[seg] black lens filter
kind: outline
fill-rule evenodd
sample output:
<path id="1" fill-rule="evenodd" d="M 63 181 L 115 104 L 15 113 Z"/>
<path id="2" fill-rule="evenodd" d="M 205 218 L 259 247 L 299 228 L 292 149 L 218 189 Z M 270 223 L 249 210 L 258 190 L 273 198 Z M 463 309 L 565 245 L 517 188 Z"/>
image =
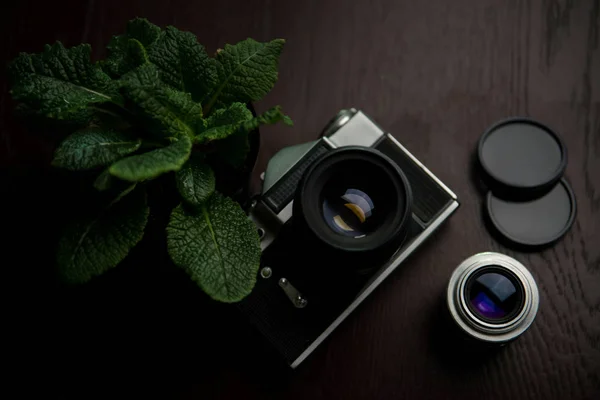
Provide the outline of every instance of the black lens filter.
<path id="1" fill-rule="evenodd" d="M 524 200 L 536 198 L 550 191 L 562 176 L 565 170 L 567 162 L 567 154 L 565 146 L 560 138 L 556 133 L 540 123 L 530 119 L 514 118 L 496 123 L 483 134 L 478 145 L 478 158 L 481 168 L 484 181 L 488 188 L 496 195 L 512 200 Z"/>
<path id="2" fill-rule="evenodd" d="M 539 122 L 525 118 L 513 118 L 498 122 L 489 128 L 480 138 L 477 149 L 477 156 L 480 174 L 488 190 L 484 210 L 492 231 L 508 242 L 521 248 L 541 247 L 554 243 L 569 230 L 575 218 L 576 204 L 573 192 L 566 180 L 562 178 L 567 164 L 567 153 L 565 145 L 557 133 Z"/>
<path id="3" fill-rule="evenodd" d="M 533 247 L 541 247 L 552 244 L 561 238 L 570 228 L 575 218 L 576 212 L 576 204 L 573 192 L 566 180 L 562 179 L 550 192 L 536 199 L 518 202 L 506 200 L 496 196 L 491 191 L 487 195 L 485 209 L 491 225 L 495 232 L 500 235 L 510 243 L 518 246 Z"/>

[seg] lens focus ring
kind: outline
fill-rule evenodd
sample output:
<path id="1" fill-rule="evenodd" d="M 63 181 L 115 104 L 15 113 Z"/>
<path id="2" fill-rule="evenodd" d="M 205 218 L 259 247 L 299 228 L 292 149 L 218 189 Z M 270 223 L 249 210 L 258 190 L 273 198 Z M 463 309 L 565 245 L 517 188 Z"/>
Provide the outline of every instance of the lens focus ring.
<path id="1" fill-rule="evenodd" d="M 448 308 L 453 319 L 462 330 L 470 336 L 476 339 L 487 342 L 502 343 L 515 339 L 529 327 L 536 315 L 539 303 L 539 295 L 537 286 L 531 274 L 522 264 L 510 257 L 497 253 L 488 252 L 474 255 L 461 263 L 453 273 L 448 286 L 447 295 Z M 479 310 L 468 302 L 473 297 L 467 298 L 467 294 L 473 285 L 474 277 L 486 275 L 484 271 L 492 269 L 494 275 L 502 275 L 512 282 L 520 289 L 518 305 L 520 309 L 508 310 L 509 318 L 490 318 L 489 310 Z M 494 287 L 491 291 L 484 286 L 481 293 L 490 295 L 491 300 L 486 298 L 485 306 L 496 306 L 504 300 L 503 296 L 513 294 L 505 291 L 512 286 L 497 278 Z"/>

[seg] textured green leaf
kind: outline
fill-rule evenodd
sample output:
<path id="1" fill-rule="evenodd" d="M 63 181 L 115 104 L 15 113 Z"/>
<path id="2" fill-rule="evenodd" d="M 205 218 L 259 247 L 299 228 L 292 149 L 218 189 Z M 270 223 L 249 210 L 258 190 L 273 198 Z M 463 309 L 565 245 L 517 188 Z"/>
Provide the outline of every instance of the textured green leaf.
<path id="1" fill-rule="evenodd" d="M 193 137 L 196 131 L 204 128 L 205 122 L 202 117 L 202 108 L 198 103 L 194 103 L 188 93 L 179 92 L 166 87 L 156 86 L 154 87 L 135 87 L 128 91 L 128 97 L 136 100 L 136 112 L 146 120 L 145 124 L 149 131 L 160 137 L 177 137 L 184 136 Z"/>
<path id="2" fill-rule="evenodd" d="M 149 61 L 147 53 L 145 48 L 138 40 L 130 38 L 126 36 L 115 36 L 107 46 L 110 53 L 109 57 L 105 61 L 101 63 L 103 70 L 113 77 L 119 77 L 140 66 L 146 63 Z"/>
<path id="3" fill-rule="evenodd" d="M 224 49 L 217 52 L 215 59 L 217 67 L 218 83 L 211 92 L 206 108 L 207 112 L 215 106 L 221 106 L 235 102 L 250 103 L 259 100 L 271 90 L 277 80 L 279 58 L 285 42 L 283 39 L 277 39 L 267 43 L 259 43 L 252 39 L 247 39 L 234 45 L 225 45 Z"/>
<path id="4" fill-rule="evenodd" d="M 268 124 L 274 124 L 282 121 L 285 125 L 292 126 L 293 122 L 290 117 L 282 113 L 280 106 L 275 106 L 262 114 L 250 120 L 243 123 L 242 130 L 248 132 L 252 131 L 256 129 L 261 125 Z"/>
<path id="5" fill-rule="evenodd" d="M 138 40 L 144 47 L 148 47 L 157 41 L 161 34 L 161 28 L 151 23 L 145 18 L 136 18 L 128 22 L 126 33 L 128 37 Z"/>
<path id="6" fill-rule="evenodd" d="M 94 114 L 90 109 L 82 109 L 82 112 L 73 114 L 71 118 L 66 120 L 62 119 L 52 119 L 39 113 L 38 110 L 32 109 L 22 103 L 15 103 L 14 114 L 24 123 L 31 132 L 39 133 L 50 138 L 63 138 L 80 129 L 86 128 L 98 117 L 98 113 Z"/>
<path id="7" fill-rule="evenodd" d="M 189 32 L 183 32 L 169 25 L 161 34 L 157 41 L 148 49 L 150 61 L 158 67 L 162 81 L 178 90 L 191 93 L 193 99 L 202 103 L 210 90 L 215 86 L 217 81 L 216 66 L 214 60 L 208 56 L 203 46 L 199 44 L 195 35 Z"/>
<path id="8" fill-rule="evenodd" d="M 109 54 L 106 60 L 102 63 L 102 67 L 106 72 L 115 77 L 119 77 L 148 61 L 146 48 L 153 44 L 158 38 L 161 33 L 161 29 L 157 26 L 152 24 L 145 19 L 141 18 L 136 18 L 128 23 L 127 30 L 124 35 L 114 36 L 107 47 Z"/>
<path id="9" fill-rule="evenodd" d="M 143 235 L 149 211 L 146 202 L 146 196 L 143 189 L 139 188 L 130 193 L 126 191 L 107 206 L 76 220 L 68 226 L 59 242 L 57 257 L 57 263 L 61 274 L 66 281 L 72 283 L 82 283 L 88 281 L 93 277 L 99 275 L 116 266 L 141 239 Z"/>
<path id="10" fill-rule="evenodd" d="M 256 129 L 263 124 L 273 124 L 282 121 L 287 125 L 293 125 L 292 121 L 289 117 L 282 113 L 280 106 L 277 106 L 254 118 L 246 118 L 252 114 L 246 114 L 242 119 L 235 123 L 220 125 L 218 123 L 226 121 L 226 117 L 230 114 L 227 109 L 223 110 L 217 110 L 212 116 L 207 119 L 208 129 L 195 137 L 194 142 L 200 144 L 212 141 L 224 139 L 234 134 L 247 134 Z M 245 143 L 239 140 L 239 138 L 231 143 Z M 241 103 L 235 103 L 231 106 L 233 107 Z M 212 121 L 213 117 L 218 121 Z M 217 125 L 212 128 L 211 125 Z"/>
<path id="11" fill-rule="evenodd" d="M 46 46 L 44 52 L 39 54 L 28 54 L 22 53 L 10 64 L 9 71 L 13 85 L 12 92 L 14 98 L 25 105 L 28 110 L 33 111 L 38 115 L 56 119 L 82 122 L 89 121 L 94 113 L 87 107 L 93 104 L 111 102 L 121 104 L 122 100 L 118 92 L 118 85 L 97 65 L 90 62 L 91 46 L 84 44 L 68 49 L 58 42 L 52 46 Z"/>
<path id="12" fill-rule="evenodd" d="M 138 86 L 147 87 L 152 87 L 160 85 L 160 80 L 158 70 L 154 65 L 149 63 L 140 66 L 134 69 L 126 74 L 121 78 L 122 86 L 128 89 L 134 88 Z"/>
<path id="13" fill-rule="evenodd" d="M 170 256 L 176 264 L 186 270 L 193 280 L 212 298 L 224 302 L 238 302 L 250 293 L 255 284 L 261 256 L 259 240 L 255 225 L 249 220 L 239 205 L 232 200 L 218 193 L 214 193 L 203 206 L 194 211 L 188 210 L 181 205 L 173 210 L 167 230 L 168 248 Z"/>
<path id="14" fill-rule="evenodd" d="M 213 170 L 204 161 L 200 156 L 192 156 L 176 174 L 176 182 L 179 193 L 185 201 L 193 205 L 200 205 L 209 198 L 215 189 L 215 178 Z"/>
<path id="15" fill-rule="evenodd" d="M 57 149 L 52 163 L 54 166 L 72 170 L 85 170 L 108 165 L 135 151 L 140 147 L 141 141 L 131 137 L 125 133 L 97 128 L 91 128 L 73 134 L 66 138 Z"/>
<path id="16" fill-rule="evenodd" d="M 215 140 L 223 139 L 236 132 L 239 127 L 241 122 L 249 120 L 252 118 L 252 114 L 245 104 L 241 103 L 233 103 L 227 108 L 217 110 L 206 120 L 207 124 L 207 129 L 195 137 L 194 141 L 199 144 Z"/>
<path id="17" fill-rule="evenodd" d="M 237 102 L 233 103 L 226 108 L 220 109 L 215 111 L 207 120 L 208 129 L 209 128 L 232 124 L 236 124 L 239 122 L 248 120 L 253 117 L 252 112 L 248 109 L 246 105 L 242 103 Z"/>
<path id="18" fill-rule="evenodd" d="M 116 179 L 110 173 L 108 169 L 105 169 L 96 179 L 94 182 L 94 187 L 99 191 L 105 191 L 111 188 L 113 184 L 113 179 Z"/>
<path id="19" fill-rule="evenodd" d="M 262 124 L 273 124 L 282 121 L 287 125 L 293 125 L 292 119 L 282 113 L 280 107 L 276 106 L 262 114 L 249 120 L 241 122 L 234 133 L 222 140 L 216 141 L 216 152 L 222 160 L 234 167 L 240 167 L 244 162 L 250 149 L 248 135 L 255 130 Z"/>
<path id="20" fill-rule="evenodd" d="M 183 136 L 168 146 L 141 154 L 128 157 L 121 160 L 112 165 L 109 169 L 111 174 L 121 179 L 129 181 L 140 181 L 154 178 L 166 172 L 179 170 L 188 159 L 190 155 L 192 146 L 189 137 Z"/>
<path id="21" fill-rule="evenodd" d="M 205 126 L 205 121 L 202 117 L 202 108 L 200 104 L 193 101 L 189 93 L 180 92 L 160 84 L 157 70 L 152 64 L 146 64 L 127 74 L 122 78 L 124 94 L 134 103 L 135 112 L 144 120 L 147 130 L 160 137 L 178 137 L 184 135 L 193 137 L 197 131 L 203 130 Z"/>
<path id="22" fill-rule="evenodd" d="M 110 190 L 115 193 L 121 192 L 125 190 L 129 187 L 131 187 L 132 183 L 128 181 L 122 180 L 112 175 L 111 174 L 109 168 L 107 168 L 101 172 L 96 179 L 93 184 L 95 189 L 101 192 L 106 192 Z"/>

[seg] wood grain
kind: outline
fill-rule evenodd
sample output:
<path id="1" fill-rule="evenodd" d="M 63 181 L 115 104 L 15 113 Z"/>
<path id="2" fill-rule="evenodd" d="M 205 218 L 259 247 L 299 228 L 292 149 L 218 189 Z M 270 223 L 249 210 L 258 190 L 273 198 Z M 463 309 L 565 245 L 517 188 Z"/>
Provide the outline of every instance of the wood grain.
<path id="1" fill-rule="evenodd" d="M 393 134 L 459 196 L 461 207 L 444 229 L 394 274 L 296 372 L 282 370 L 255 336 L 235 322 L 215 323 L 226 310 L 208 303 L 201 315 L 191 303 L 206 301 L 180 279 L 141 290 L 134 280 L 109 288 L 123 304 L 84 309 L 89 330 L 65 332 L 38 307 L 26 326 L 44 337 L 32 333 L 15 348 L 23 354 L 17 373 L 26 376 L 31 390 L 33 383 L 49 377 L 48 392 L 90 398 L 102 393 L 143 395 L 163 392 L 170 398 L 387 399 L 391 398 L 508 399 L 600 399 L 600 0 L 437 0 L 421 2 L 400 0 L 212 1 L 22 0 L 1 13 L 0 57 L 4 63 L 21 51 L 39 51 L 44 44 L 58 39 L 71 46 L 85 40 L 93 45 L 95 58 L 101 56 L 111 35 L 122 31 L 127 20 L 141 15 L 160 25 L 170 24 L 195 33 L 211 52 L 224 44 L 249 37 L 264 40 L 276 37 L 287 38 L 278 85 L 257 107 L 258 112 L 280 103 L 296 122 L 292 129 L 280 126 L 262 129 L 262 144 L 254 181 L 270 157 L 282 147 L 315 138 L 327 120 L 343 107 L 358 107 Z M 480 216 L 481 196 L 470 177 L 470 158 L 479 135 L 496 120 L 516 115 L 536 118 L 559 132 L 568 146 L 569 162 L 566 175 L 578 199 L 578 216 L 572 229 L 556 246 L 538 253 L 519 253 L 499 245 L 487 232 Z M 537 319 L 525 335 L 489 358 L 461 356 L 441 319 L 440 300 L 452 270 L 464 258 L 486 249 L 514 256 L 530 268 L 540 287 L 541 305 Z M 13 117 L 6 79 L 0 80 L 0 165 L 9 168 L 36 168 L 48 162 L 52 149 L 45 140 L 27 133 Z M 125 308 L 130 318 L 111 318 L 110 313 Z M 65 353 L 47 350 L 58 345 L 71 349 Z M 19 193 L 11 192 L 10 204 L 20 203 Z M 64 371 L 49 356 L 65 361 Z M 160 294 L 164 289 L 178 294 L 167 297 Z M 213 340 L 207 349 L 202 334 Z M 108 298 L 97 293 L 95 300 Z"/>

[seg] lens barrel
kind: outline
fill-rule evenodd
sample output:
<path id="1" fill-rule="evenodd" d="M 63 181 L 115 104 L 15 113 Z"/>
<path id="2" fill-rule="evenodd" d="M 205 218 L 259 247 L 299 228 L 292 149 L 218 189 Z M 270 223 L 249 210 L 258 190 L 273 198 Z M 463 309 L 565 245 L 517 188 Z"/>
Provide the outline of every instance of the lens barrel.
<path id="1" fill-rule="evenodd" d="M 461 330 L 469 336 L 480 341 L 490 343 L 505 343 L 515 339 L 529 327 L 535 318 L 539 304 L 539 295 L 537 286 L 533 277 L 527 269 L 515 259 L 499 253 L 488 252 L 475 255 L 463 261 L 455 270 L 450 279 L 447 290 L 447 304 L 452 318 Z"/>
<path id="2" fill-rule="evenodd" d="M 408 180 L 396 164 L 381 152 L 366 147 L 343 147 L 329 152 L 314 162 L 305 173 L 300 183 L 294 199 L 294 226 L 302 230 L 326 248 L 355 256 L 362 254 L 372 254 L 375 250 L 379 254 L 387 248 L 396 249 L 406 235 L 411 214 L 412 194 Z"/>

